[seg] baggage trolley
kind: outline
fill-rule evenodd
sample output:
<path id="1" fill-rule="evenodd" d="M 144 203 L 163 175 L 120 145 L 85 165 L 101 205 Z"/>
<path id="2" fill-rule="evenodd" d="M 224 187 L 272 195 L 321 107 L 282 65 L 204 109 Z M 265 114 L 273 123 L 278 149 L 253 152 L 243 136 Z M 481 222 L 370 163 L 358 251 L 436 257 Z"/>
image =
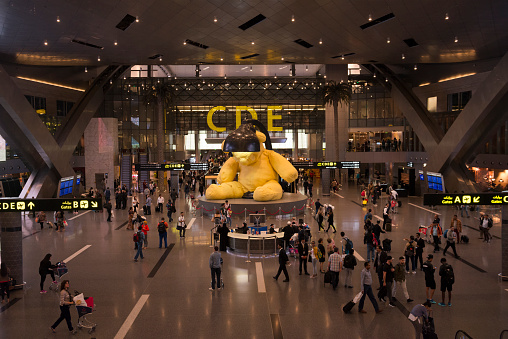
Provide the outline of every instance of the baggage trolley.
<path id="1" fill-rule="evenodd" d="M 63 276 L 68 273 L 68 270 L 66 265 L 62 260 L 61 262 L 57 262 L 52 269 L 53 269 L 55 276 L 56 280 L 51 283 L 49 287 L 50 290 L 54 290 L 55 292 L 59 292 L 60 288 L 60 284 Z"/>
<path id="2" fill-rule="evenodd" d="M 75 304 L 78 314 L 78 322 L 77 327 L 81 329 L 82 328 L 88 329 L 88 333 L 91 334 L 96 328 L 97 324 L 92 322 L 87 319 L 87 314 L 92 314 L 95 310 L 95 306 L 94 302 L 93 297 L 85 297 L 86 305 L 80 304 Z M 79 295 L 79 292 L 75 291 L 75 295 Z"/>
<path id="3" fill-rule="evenodd" d="M 420 225 L 419 229 L 419 233 L 422 234 L 422 239 L 428 243 L 432 243 L 433 239 L 430 233 L 430 227 L 424 225 Z"/>

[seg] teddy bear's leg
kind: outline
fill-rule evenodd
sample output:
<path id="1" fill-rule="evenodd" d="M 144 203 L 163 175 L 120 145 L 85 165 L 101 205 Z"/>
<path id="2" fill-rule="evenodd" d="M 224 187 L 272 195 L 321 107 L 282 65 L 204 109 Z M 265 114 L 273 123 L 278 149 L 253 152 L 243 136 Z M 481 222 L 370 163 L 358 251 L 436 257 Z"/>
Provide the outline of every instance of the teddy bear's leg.
<path id="1" fill-rule="evenodd" d="M 263 185 L 256 188 L 253 196 L 254 200 L 259 201 L 266 201 L 277 200 L 282 198 L 283 192 L 282 188 L 279 183 L 275 180 L 271 180 Z"/>
<path id="2" fill-rule="evenodd" d="M 219 185 L 213 184 L 208 187 L 205 194 L 207 199 L 212 200 L 226 199 L 241 198 L 245 191 L 242 185 L 238 181 L 229 182 L 223 183 Z"/>

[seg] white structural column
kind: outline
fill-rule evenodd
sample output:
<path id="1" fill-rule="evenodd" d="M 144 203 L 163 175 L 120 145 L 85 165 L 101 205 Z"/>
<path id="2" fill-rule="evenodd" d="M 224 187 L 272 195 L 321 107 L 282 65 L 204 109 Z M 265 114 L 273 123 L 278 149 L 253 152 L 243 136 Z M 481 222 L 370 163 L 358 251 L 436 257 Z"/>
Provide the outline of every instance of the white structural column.
<path id="1" fill-rule="evenodd" d="M 108 177 L 104 186 L 112 188 L 114 179 L 114 169 L 115 161 L 118 162 L 118 119 L 114 118 L 93 118 L 88 125 L 84 133 L 86 174 L 86 180 L 87 186 L 96 186 L 91 184 L 95 182 L 95 173 L 108 173 Z"/>

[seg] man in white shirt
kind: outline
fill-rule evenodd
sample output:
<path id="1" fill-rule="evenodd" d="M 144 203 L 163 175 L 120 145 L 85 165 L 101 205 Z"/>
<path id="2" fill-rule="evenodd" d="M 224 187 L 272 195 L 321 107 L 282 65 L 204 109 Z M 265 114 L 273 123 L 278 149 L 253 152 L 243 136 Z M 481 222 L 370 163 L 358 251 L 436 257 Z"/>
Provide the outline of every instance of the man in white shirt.
<path id="1" fill-rule="evenodd" d="M 161 194 L 160 196 L 159 194 L 159 197 L 157 199 L 158 209 L 160 213 L 163 213 L 164 199 Z"/>

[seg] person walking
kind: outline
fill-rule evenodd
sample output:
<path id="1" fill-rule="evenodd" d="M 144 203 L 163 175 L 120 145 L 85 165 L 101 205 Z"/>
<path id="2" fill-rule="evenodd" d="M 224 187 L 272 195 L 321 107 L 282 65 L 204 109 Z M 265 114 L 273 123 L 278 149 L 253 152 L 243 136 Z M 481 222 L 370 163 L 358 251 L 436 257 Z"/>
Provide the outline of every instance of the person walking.
<path id="1" fill-rule="evenodd" d="M 375 253 L 374 236 L 370 228 L 365 231 L 364 240 L 364 242 L 367 246 L 367 262 L 372 261 L 370 260 L 374 261 L 375 256 L 374 251 Z"/>
<path id="2" fill-rule="evenodd" d="M 440 238 L 442 234 L 442 230 L 440 224 L 435 222 L 436 220 L 431 224 L 430 229 L 430 234 L 432 235 L 434 243 L 434 252 L 438 252 L 439 250 L 439 248 Z"/>
<path id="3" fill-rule="evenodd" d="M 146 209 L 147 213 L 145 214 L 150 215 L 151 215 L 151 208 L 152 200 L 150 195 L 149 194 L 146 198 Z"/>
<path id="4" fill-rule="evenodd" d="M 420 262 L 420 268 L 423 272 L 423 250 L 425 247 L 425 242 L 422 237 L 421 239 L 421 235 L 418 231 L 416 234 L 415 242 L 416 241 L 415 261 L 415 268 L 419 267 L 418 266 L 418 262 Z"/>
<path id="5" fill-rule="evenodd" d="M 157 197 L 157 202 L 158 206 L 157 206 L 159 213 L 163 213 L 164 201 L 165 201 L 161 194 L 160 193 L 158 199 Z"/>
<path id="6" fill-rule="evenodd" d="M 354 268 L 357 264 L 357 261 L 354 255 L 354 249 L 351 249 L 349 253 L 345 256 L 343 262 L 343 266 L 345 270 L 345 287 L 348 288 L 353 288 L 352 283 L 352 275 Z"/>
<path id="7" fill-rule="evenodd" d="M 324 215 L 325 211 L 323 206 L 321 206 L 318 211 L 317 213 L 318 231 L 319 233 L 321 230 L 321 229 L 325 230 L 323 224 L 324 219 Z"/>
<path id="8" fill-rule="evenodd" d="M 368 296 L 375 309 L 376 313 L 380 313 L 383 311 L 379 309 L 378 304 L 373 294 L 372 285 L 372 278 L 370 270 L 370 262 L 364 262 L 364 268 L 361 272 L 361 286 L 362 296 L 359 302 L 359 313 L 368 313 L 363 309 L 364 305 L 365 297 Z"/>
<path id="9" fill-rule="evenodd" d="M 315 208 L 315 213 L 317 214 L 321 206 L 323 206 L 322 202 L 321 204 L 319 197 L 314 204 Z"/>
<path id="10" fill-rule="evenodd" d="M 488 214 L 484 214 L 480 219 L 480 230 L 484 240 L 482 241 L 489 243 L 491 242 L 492 237 L 490 233 L 490 228 L 492 228 L 493 224 L 493 222 L 491 218 L 490 219 Z"/>
<path id="11" fill-rule="evenodd" d="M 450 227 L 451 226 L 453 226 L 455 230 L 456 236 L 457 234 L 456 241 L 457 244 L 461 242 L 462 227 L 462 223 L 461 220 L 458 219 L 457 215 L 454 215 L 451 221 Z"/>
<path id="12" fill-rule="evenodd" d="M 456 248 L 455 244 L 457 240 L 457 234 L 456 234 L 454 226 L 451 226 L 446 233 L 446 245 L 443 251 L 443 255 L 446 256 L 446 252 L 449 247 L 451 247 L 456 258 L 460 258 L 461 257 L 457 255 Z"/>
<path id="13" fill-rule="evenodd" d="M 339 254 L 338 253 L 338 248 L 336 247 L 335 246 L 333 254 L 330 255 L 328 261 L 328 270 L 330 271 L 332 280 L 331 281 L 332 286 L 334 291 L 337 287 L 339 282 L 339 276 L 340 272 L 342 269 L 342 262 Z"/>
<path id="14" fill-rule="evenodd" d="M 0 293 L 2 297 L 2 301 L 0 302 L 4 303 L 4 299 L 6 295 L 8 303 L 10 300 L 10 291 L 9 287 L 11 282 L 9 274 L 10 274 L 10 271 L 5 263 L 6 262 L 2 262 L 0 266 Z"/>
<path id="15" fill-rule="evenodd" d="M 186 227 L 187 227 L 185 221 L 184 212 L 181 212 L 180 216 L 178 218 L 178 223 L 177 228 L 179 231 L 180 238 L 185 237 Z"/>
<path id="16" fill-rule="evenodd" d="M 228 235 L 230 231 L 228 227 L 226 222 L 225 222 L 221 224 L 223 225 L 217 228 L 217 232 L 219 235 L 220 247 L 220 251 L 227 251 L 228 241 Z"/>
<path id="17" fill-rule="evenodd" d="M 216 282 L 215 277 L 217 280 L 217 289 L 221 291 L 221 282 L 220 278 L 221 274 L 221 254 L 219 251 L 218 245 L 214 247 L 214 251 L 210 256 L 209 261 L 209 265 L 211 272 L 211 276 L 212 280 L 211 283 L 211 287 L 208 289 L 211 291 L 215 290 Z"/>
<path id="18" fill-rule="evenodd" d="M 412 302 L 414 300 L 410 299 L 407 289 L 405 274 L 405 260 L 404 256 L 400 256 L 402 257 L 399 257 L 399 263 L 395 266 L 394 277 L 394 282 L 392 290 L 392 297 L 395 298 L 397 289 L 398 285 L 402 288 L 404 295 L 408 303 Z"/>
<path id="19" fill-rule="evenodd" d="M 454 279 L 455 279 L 453 270 L 452 266 L 447 263 L 446 258 L 441 258 L 440 263 L 441 261 L 441 266 L 439 272 L 440 277 L 441 275 L 441 282 L 442 302 L 437 304 L 440 306 L 446 306 L 445 301 L 445 296 L 447 290 L 448 292 L 448 306 L 450 307 L 452 306 L 451 302 L 452 296 L 452 287 L 454 283 Z"/>
<path id="20" fill-rule="evenodd" d="M 141 257 L 141 259 L 145 259 L 144 258 L 142 250 L 143 247 L 142 247 L 144 239 L 144 234 L 142 230 L 142 226 L 140 224 L 136 233 L 137 239 L 136 243 L 137 247 L 137 252 L 134 258 L 135 263 L 136 262 L 138 261 L 138 257 Z"/>
<path id="21" fill-rule="evenodd" d="M 53 283 L 58 283 L 55 281 L 54 270 L 53 272 L 54 265 L 52 265 L 50 260 L 52 256 L 49 252 L 40 263 L 39 269 L 39 273 L 41 278 L 40 285 L 40 293 L 42 294 L 47 292 L 43 287 L 47 274 L 50 274 L 52 279 Z"/>
<path id="22" fill-rule="evenodd" d="M 134 211 L 132 207 L 130 207 L 128 213 L 128 223 L 126 229 L 128 230 L 132 230 L 134 229 L 133 225 Z"/>
<path id="23" fill-rule="evenodd" d="M 142 231 L 144 234 L 144 245 L 143 249 L 147 249 L 148 245 L 147 232 L 148 234 L 149 228 L 149 227 L 146 220 L 142 222 Z"/>
<path id="24" fill-rule="evenodd" d="M 412 323 L 415 329 L 415 338 L 420 339 L 422 336 L 423 325 L 422 327 L 423 321 L 428 322 L 429 320 L 429 314 L 431 311 L 431 306 L 432 304 L 428 301 L 424 302 L 426 303 L 415 305 L 411 311 L 408 317 Z"/>
<path id="25" fill-rule="evenodd" d="M 159 235 L 159 248 L 162 248 L 162 240 L 164 240 L 165 248 L 167 248 L 167 233 L 168 225 L 165 221 L 164 218 L 161 218 L 161 220 L 158 225 L 157 228 Z"/>
<path id="26" fill-rule="evenodd" d="M 330 208 L 328 212 L 328 219 L 327 217 L 328 225 L 328 229 L 325 231 L 328 232 L 330 228 L 332 228 L 334 229 L 333 233 L 336 233 L 337 231 L 335 226 L 334 225 L 334 216 L 333 209 Z"/>
<path id="27" fill-rule="evenodd" d="M 37 215 L 36 222 L 38 222 L 40 225 L 42 231 L 44 223 L 45 222 L 48 220 L 44 211 L 40 211 Z"/>
<path id="28" fill-rule="evenodd" d="M 313 183 L 311 179 L 310 180 L 309 178 L 307 187 L 308 191 L 309 197 L 312 198 L 313 194 L 312 195 Z"/>
<path id="29" fill-rule="evenodd" d="M 427 257 L 427 261 L 423 264 L 423 270 L 425 275 L 426 295 L 427 301 L 434 304 L 437 303 L 433 300 L 433 296 L 436 288 L 436 283 L 434 275 L 436 267 L 432 264 L 433 259 L 433 255 L 429 254 Z"/>
<path id="30" fill-rule="evenodd" d="M 409 260 L 411 260 L 411 271 L 414 275 L 416 272 L 415 258 L 416 250 L 416 244 L 414 236 L 410 235 L 410 239 L 404 239 L 407 241 L 404 254 L 405 254 L 405 259 L 406 273 L 409 273 Z"/>
<path id="31" fill-rule="evenodd" d="M 65 318 L 69 331 L 73 334 L 77 333 L 72 326 L 70 310 L 70 306 L 75 304 L 68 290 L 70 285 L 69 280 L 63 280 L 60 287 L 60 312 L 61 310 L 60 316 L 50 328 L 53 333 L 56 333 L 56 328 Z"/>
<path id="32" fill-rule="evenodd" d="M 111 222 L 112 220 L 111 221 L 112 213 L 112 205 L 110 201 L 108 199 L 104 205 L 105 209 L 106 208 L 108 215 L 107 222 Z"/>
<path id="33" fill-rule="evenodd" d="M 308 271 L 307 270 L 307 261 L 309 253 L 309 250 L 308 245 L 305 241 L 305 238 L 303 238 L 298 245 L 299 263 L 299 275 L 302 275 L 302 265 L 306 276 L 307 275 L 309 275 Z"/>
<path id="34" fill-rule="evenodd" d="M 323 244 L 323 239 L 321 238 L 319 239 L 318 240 L 318 251 L 317 255 L 319 260 L 320 266 L 320 272 L 323 273 L 325 272 L 323 268 L 323 265 L 326 259 L 326 250 Z"/>
<path id="35" fill-rule="evenodd" d="M 281 272 L 283 272 L 285 276 L 285 280 L 282 281 L 285 282 L 289 282 L 289 275 L 286 266 L 289 259 L 284 248 L 283 247 L 280 243 L 278 243 L 279 255 L 279 268 L 276 275 L 273 278 L 277 281 L 278 277 L 280 276 Z"/>
<path id="36" fill-rule="evenodd" d="M 319 250 L 317 246 L 316 245 L 315 241 L 311 241 L 310 252 L 310 258 L 309 260 L 311 261 L 313 269 L 313 273 L 311 276 L 311 278 L 316 278 L 317 276 L 317 268 L 318 258 L 317 254 Z"/>
<path id="37" fill-rule="evenodd" d="M 168 222 L 172 222 L 173 221 L 172 214 L 176 212 L 176 209 L 173 201 L 170 200 L 172 199 L 168 199 L 168 201 L 166 205 L 167 211 Z"/>
<path id="38" fill-rule="evenodd" d="M 387 295 L 389 300 L 389 306 L 394 307 L 396 306 L 393 302 L 392 291 L 392 286 L 394 278 L 394 273 L 395 269 L 392 264 L 392 257 L 388 255 L 386 263 L 383 266 L 383 286 L 386 287 L 387 291 Z"/>
<path id="39" fill-rule="evenodd" d="M 374 262 L 374 267 L 378 275 L 378 279 L 380 287 L 379 290 L 383 284 L 383 266 L 386 262 L 388 256 L 386 251 L 382 250 L 382 248 L 380 245 L 376 246 L 376 254 Z"/>
<path id="40" fill-rule="evenodd" d="M 383 230 L 386 230 L 386 225 L 388 222 L 390 218 L 389 219 L 390 208 L 390 204 L 388 201 L 385 206 L 383 210 L 383 227 L 382 225 Z"/>
<path id="41" fill-rule="evenodd" d="M 132 207 L 134 212 L 137 213 L 137 210 L 139 206 L 139 202 L 136 196 L 134 196 L 132 200 Z"/>
<path id="42" fill-rule="evenodd" d="M 61 210 L 60 210 L 56 212 L 55 217 L 56 215 L 57 232 L 61 232 L 65 231 L 65 219 L 64 212 Z"/>

